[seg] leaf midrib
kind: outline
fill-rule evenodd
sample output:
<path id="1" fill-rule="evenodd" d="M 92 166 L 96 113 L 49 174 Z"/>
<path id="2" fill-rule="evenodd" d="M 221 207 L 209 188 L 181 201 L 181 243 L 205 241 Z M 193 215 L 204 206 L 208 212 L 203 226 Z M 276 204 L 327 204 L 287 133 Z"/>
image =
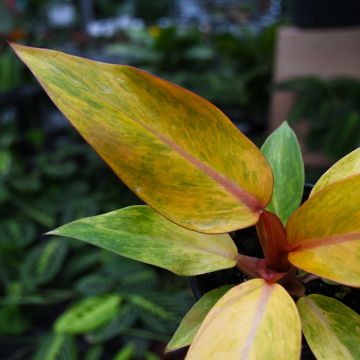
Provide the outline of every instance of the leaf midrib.
<path id="1" fill-rule="evenodd" d="M 85 225 L 90 229 L 94 228 L 100 229 L 101 232 L 108 234 L 113 236 L 115 232 L 119 237 L 127 237 L 131 236 L 131 237 L 135 236 L 138 237 L 142 235 L 138 235 L 128 232 L 130 231 L 123 231 L 119 229 L 112 229 L 102 226 L 98 224 L 92 224 L 86 221 L 80 221 L 76 223 L 81 226 L 81 224 Z M 192 248 L 193 250 L 203 252 L 232 260 L 235 260 L 236 257 L 231 256 L 230 254 L 224 253 L 218 251 L 205 249 L 195 245 L 190 242 L 186 242 L 186 249 Z M 184 249 L 180 245 L 172 242 L 172 248 Z M 75 235 L 70 235 L 80 240 L 84 240 L 82 236 L 80 239 L 79 235 L 73 234 Z M 47 234 L 56 234 L 57 230 L 52 231 Z M 150 236 L 148 235 L 144 235 L 144 239 Z M 63 235 L 59 230 L 59 235 Z"/>
<path id="2" fill-rule="evenodd" d="M 344 352 L 348 354 L 351 359 L 352 355 L 346 347 L 340 340 L 336 333 L 330 325 L 326 318 L 322 312 L 320 307 L 318 307 L 316 303 L 311 299 L 309 297 L 305 297 L 304 299 L 308 304 L 310 308 L 310 311 L 316 316 L 319 321 L 327 330 L 333 340 L 337 343 L 337 348 L 341 348 L 342 352 Z"/>
<path id="3" fill-rule="evenodd" d="M 292 249 L 291 252 L 300 252 L 304 250 L 307 250 L 321 247 L 325 247 L 330 245 L 339 244 L 347 242 L 358 241 L 360 240 L 360 232 L 355 232 L 357 233 L 339 234 L 325 237 L 321 238 L 313 238 L 291 245 Z"/>
<path id="4" fill-rule="evenodd" d="M 192 155 L 180 147 L 172 140 L 161 134 L 151 127 L 140 120 L 132 116 L 131 117 L 122 112 L 123 116 L 138 124 L 154 135 L 159 140 L 165 144 L 193 165 L 194 167 L 203 172 L 210 178 L 223 187 L 226 191 L 232 195 L 254 213 L 260 213 L 264 207 L 258 199 L 253 195 L 234 182 L 205 163 Z M 16 48 L 14 48 L 15 51 L 34 74 L 35 76 L 46 91 L 49 97 L 57 104 L 52 94 L 52 90 L 45 84 L 35 72 L 27 60 L 20 55 Z M 117 108 L 106 99 L 102 100 L 110 106 L 114 111 L 119 112 L 119 109 Z M 67 55 L 67 56 L 72 58 L 75 56 Z M 115 65 L 107 64 L 113 66 Z"/>

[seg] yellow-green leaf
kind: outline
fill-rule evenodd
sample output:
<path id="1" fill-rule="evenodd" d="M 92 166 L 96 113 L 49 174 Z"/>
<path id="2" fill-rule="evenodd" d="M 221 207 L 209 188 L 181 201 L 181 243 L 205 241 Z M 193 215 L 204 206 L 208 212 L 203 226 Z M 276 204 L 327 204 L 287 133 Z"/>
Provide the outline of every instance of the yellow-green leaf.
<path id="1" fill-rule="evenodd" d="M 210 310 L 215 304 L 232 286 L 231 285 L 227 285 L 213 290 L 207 293 L 197 302 L 193 306 L 183 319 L 167 346 L 166 351 L 171 351 L 190 345 L 196 333 L 200 327 L 205 317 Z"/>
<path id="2" fill-rule="evenodd" d="M 272 189 L 272 172 L 265 159 L 257 147 L 233 125 L 225 115 L 209 102 L 195 94 L 145 72 L 131 67 L 100 63 L 54 51 L 13 45 L 16 52 L 29 67 L 57 106 L 126 184 L 140 197 L 167 218 L 187 228 L 208 233 L 223 233 L 255 224 L 261 211 L 270 200 Z"/>
<path id="3" fill-rule="evenodd" d="M 288 241 L 291 248 L 288 258 L 292 264 L 304 270 L 333 281 L 351 286 L 360 286 L 360 175 L 354 175 L 343 180 L 335 182 L 317 193 L 307 201 L 290 217 L 286 228 Z"/>
<path id="4" fill-rule="evenodd" d="M 224 359 L 229 360 L 261 359 L 272 360 L 286 359 L 291 360 L 299 359 L 301 342 L 301 327 L 298 312 L 295 304 L 288 293 L 279 284 L 269 284 L 261 279 L 253 279 L 231 289 L 217 302 L 207 315 L 195 337 L 187 355 L 186 360 L 197 360 L 201 359 L 212 360 Z"/>
<path id="5" fill-rule="evenodd" d="M 114 358 L 114 360 L 130 360 L 134 358 L 136 351 L 135 347 L 133 343 L 128 343 L 121 349 L 117 352 Z"/>
<path id="6" fill-rule="evenodd" d="M 314 294 L 307 297 L 303 297 L 298 300 L 297 304 L 301 319 L 304 335 L 311 349 L 318 360 L 340 359 L 343 360 L 360 360 L 360 316 L 354 311 L 337 300 L 329 297 Z"/>
<path id="7" fill-rule="evenodd" d="M 329 169 L 322 175 L 313 188 L 311 192 L 310 196 L 312 196 L 317 192 L 323 188 L 337 181 L 341 180 L 345 178 L 353 175 L 360 174 L 360 148 L 358 148 L 353 151 L 341 159 L 337 162 Z"/>
<path id="8" fill-rule="evenodd" d="M 304 165 L 300 148 L 295 133 L 285 121 L 281 126 L 272 133 L 266 140 L 261 149 L 272 169 L 274 177 L 274 186 L 272 198 L 270 203 L 266 208 L 274 213 L 279 217 L 283 224 L 286 224 L 288 218 L 297 208 L 301 202 L 304 185 Z"/>
<path id="9" fill-rule="evenodd" d="M 75 334 L 88 332 L 95 329 L 109 321 L 117 314 L 121 298 L 121 297 L 115 294 L 110 294 L 108 295 L 101 295 L 87 298 L 65 311 L 55 322 L 54 328 L 57 333 Z"/>
<path id="10" fill-rule="evenodd" d="M 167 269 L 179 275 L 196 275 L 216 270 L 234 267 L 236 263 L 237 249 L 234 243 L 228 234 L 216 234 L 212 235 L 195 232 L 181 227 L 169 221 L 147 206 L 133 206 L 101 215 L 81 219 L 57 228 L 49 234 L 71 237 L 78 239 L 130 258 Z"/>

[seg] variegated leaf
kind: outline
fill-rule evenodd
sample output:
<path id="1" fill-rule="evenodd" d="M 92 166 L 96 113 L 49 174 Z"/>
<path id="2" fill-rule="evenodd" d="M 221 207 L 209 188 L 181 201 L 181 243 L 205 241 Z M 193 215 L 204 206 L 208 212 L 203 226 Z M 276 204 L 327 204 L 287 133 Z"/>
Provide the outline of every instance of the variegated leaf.
<path id="1" fill-rule="evenodd" d="M 226 285 L 219 288 L 213 290 L 207 293 L 197 302 L 194 305 L 190 310 L 185 316 L 167 346 L 166 351 L 171 351 L 190 345 L 196 333 L 200 327 L 203 321 L 207 314 L 210 310 L 215 304 L 232 286 L 230 285 Z"/>
<path id="2" fill-rule="evenodd" d="M 270 360 L 286 359 L 291 360 L 299 359 L 301 342 L 301 328 L 299 316 L 295 304 L 288 293 L 279 284 L 269 284 L 261 279 L 253 279 L 233 288 L 222 297 L 209 312 L 196 335 L 187 355 L 186 360 L 197 360 L 201 359 L 212 360 L 224 359 L 229 360 L 263 359 Z"/>
<path id="3" fill-rule="evenodd" d="M 256 224 L 261 211 L 270 201 L 273 181 L 271 170 L 258 148 L 234 126 L 228 118 L 212 104 L 197 95 L 143 71 L 127 66 L 120 66 L 100 63 L 54 51 L 13 45 L 18 55 L 29 67 L 54 102 L 83 136 L 103 158 L 120 178 L 140 197 L 167 218 L 187 228 L 208 233 L 222 233 Z"/>
<path id="4" fill-rule="evenodd" d="M 303 331 L 307 341 L 317 360 L 341 359 L 344 360 L 360 360 L 360 316 L 354 311 L 337 300 L 329 297 L 314 294 L 309 296 L 300 298 L 297 303 L 303 327 Z"/>
<path id="5" fill-rule="evenodd" d="M 360 174 L 360 148 L 357 148 L 334 164 L 334 165 L 323 174 L 312 189 L 310 196 L 312 196 L 320 190 L 329 185 L 337 181 L 345 179 L 345 178 L 353 175 Z"/>
<path id="6" fill-rule="evenodd" d="M 81 219 L 60 227 L 48 234 L 72 237 L 114 252 L 120 255 L 167 269 L 179 275 L 195 275 L 226 268 L 234 267 L 236 263 L 237 249 L 234 243 L 228 234 L 211 235 L 195 232 L 181 227 L 171 222 L 147 206 L 133 206 L 97 216 Z"/>
<path id="7" fill-rule="evenodd" d="M 288 258 L 292 264 L 304 270 L 333 281 L 351 286 L 360 287 L 360 179 L 360 174 L 333 183 L 324 188 L 309 199 L 290 217 L 286 227 L 287 239 L 291 248 Z"/>

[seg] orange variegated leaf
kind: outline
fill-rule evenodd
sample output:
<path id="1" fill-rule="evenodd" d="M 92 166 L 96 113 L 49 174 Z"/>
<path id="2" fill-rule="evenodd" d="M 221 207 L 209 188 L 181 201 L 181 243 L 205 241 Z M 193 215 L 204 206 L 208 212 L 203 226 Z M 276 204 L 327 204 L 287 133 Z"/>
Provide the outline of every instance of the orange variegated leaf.
<path id="1" fill-rule="evenodd" d="M 358 148 L 353 151 L 341 159 L 337 162 L 329 169 L 322 175 L 313 188 L 311 192 L 310 197 L 323 188 L 335 182 L 346 178 L 353 175 L 360 174 L 360 148 Z"/>
<path id="2" fill-rule="evenodd" d="M 360 258 L 360 175 L 354 175 L 325 187 L 302 205 L 290 218 L 286 228 L 288 241 L 292 249 L 288 257 L 292 264 L 304 270 L 334 281 L 351 286 L 360 286 L 360 268 L 359 264 Z"/>
<path id="3" fill-rule="evenodd" d="M 254 279 L 233 288 L 222 297 L 209 312 L 196 335 L 190 348 L 186 360 L 193 360 L 203 359 L 212 360 L 224 359 L 228 360 L 249 359 L 262 359 L 273 360 L 284 359 L 291 360 L 300 358 L 301 328 L 299 316 L 295 304 L 287 292 L 278 284 L 269 284 L 261 279 Z"/>
<path id="4" fill-rule="evenodd" d="M 18 55 L 29 67 L 54 102 L 84 137 L 104 159 L 121 179 L 140 197 L 163 215 L 179 225 L 202 232 L 221 233 L 255 224 L 261 211 L 270 201 L 273 181 L 271 170 L 258 148 L 234 126 L 224 114 L 209 102 L 193 93 L 143 71 L 131 67 L 100 63 L 54 51 L 13 45 Z"/>

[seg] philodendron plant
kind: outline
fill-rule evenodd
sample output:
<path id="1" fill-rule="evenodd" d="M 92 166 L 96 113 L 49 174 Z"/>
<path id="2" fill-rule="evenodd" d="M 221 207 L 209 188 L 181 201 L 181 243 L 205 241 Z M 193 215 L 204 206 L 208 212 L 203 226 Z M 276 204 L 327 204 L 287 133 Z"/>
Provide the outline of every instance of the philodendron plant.
<path id="1" fill-rule="evenodd" d="M 299 359 L 301 350 L 301 329 L 317 359 L 360 359 L 360 316 L 338 300 L 317 294 L 305 296 L 305 283 L 315 276 L 352 287 L 360 287 L 360 149 L 355 150 L 337 163 L 321 177 L 312 190 L 309 199 L 299 207 L 304 184 L 304 174 L 300 151 L 292 131 L 285 122 L 267 139 L 261 151 L 229 121 L 221 111 L 201 97 L 157 77 L 131 67 L 105 64 L 48 50 L 13 45 L 14 49 L 35 75 L 53 101 L 83 136 L 131 189 L 150 206 L 133 206 L 101 215 L 78 220 L 54 230 L 50 234 L 76 238 L 128 257 L 164 268 L 183 276 L 196 275 L 237 266 L 250 279 L 246 282 L 216 289 L 206 294 L 186 315 L 168 346 L 169 351 L 191 344 L 186 359 Z M 265 256 L 261 259 L 239 254 L 233 241 L 227 233 L 254 225 Z"/>

